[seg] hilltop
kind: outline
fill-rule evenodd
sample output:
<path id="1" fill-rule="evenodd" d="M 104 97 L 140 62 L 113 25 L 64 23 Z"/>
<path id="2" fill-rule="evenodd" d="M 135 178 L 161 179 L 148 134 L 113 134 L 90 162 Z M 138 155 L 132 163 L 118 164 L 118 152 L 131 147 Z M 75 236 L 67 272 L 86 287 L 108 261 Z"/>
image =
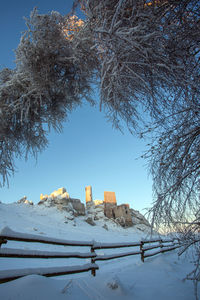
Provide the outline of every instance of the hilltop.
<path id="1" fill-rule="evenodd" d="M 97 206 L 88 208 L 84 216 L 77 216 L 72 207 L 69 204 L 69 211 L 65 210 L 60 210 L 56 207 L 47 207 L 47 205 L 33 205 L 22 203 L 12 203 L 10 204 L 0 203 L 0 229 L 7 226 L 19 232 L 49 235 L 56 238 L 59 234 L 59 237 L 69 239 L 79 239 L 90 240 L 95 239 L 98 241 L 104 240 L 109 242 L 111 233 L 112 237 L 115 241 L 127 239 L 127 235 L 132 234 L 132 238 L 139 239 L 141 236 L 146 237 L 150 232 L 150 227 L 140 224 L 125 229 L 115 222 L 115 221 L 104 216 L 102 208 Z M 95 225 L 89 223 L 88 219 L 90 220 L 94 220 Z"/>
<path id="2" fill-rule="evenodd" d="M 91 186 L 85 187 L 86 193 L 86 203 L 84 204 L 79 200 L 81 199 L 71 198 L 69 194 L 64 187 L 58 189 L 53 192 L 49 195 L 40 194 L 40 200 L 38 203 L 39 206 L 43 206 L 47 208 L 55 208 L 60 211 L 65 213 L 65 221 L 66 225 L 69 221 L 73 221 L 73 225 L 76 226 L 77 222 L 77 218 L 80 220 L 85 221 L 92 226 L 101 226 L 105 229 L 108 230 L 115 225 L 119 225 L 124 228 L 135 227 L 133 228 L 141 231 L 148 232 L 150 231 L 150 225 L 146 218 L 138 211 L 130 208 L 129 204 L 124 204 L 118 205 L 117 202 L 116 197 L 114 192 L 104 192 L 104 200 L 93 200 L 92 194 L 92 190 Z M 34 205 L 33 202 L 28 200 L 26 196 L 25 196 L 16 203 L 21 204 Z M 83 216 L 85 218 L 79 218 Z"/>

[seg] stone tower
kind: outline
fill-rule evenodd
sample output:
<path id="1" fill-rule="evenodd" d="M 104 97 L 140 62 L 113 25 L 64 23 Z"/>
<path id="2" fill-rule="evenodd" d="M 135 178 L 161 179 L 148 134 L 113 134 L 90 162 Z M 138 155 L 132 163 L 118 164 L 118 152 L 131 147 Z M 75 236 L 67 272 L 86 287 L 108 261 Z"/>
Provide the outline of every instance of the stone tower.
<path id="1" fill-rule="evenodd" d="M 117 204 L 116 199 L 115 192 L 112 192 L 104 191 L 104 204 L 108 204 L 107 203 L 115 205 Z"/>
<path id="2" fill-rule="evenodd" d="M 85 187 L 86 199 L 86 205 L 90 203 L 92 203 L 93 199 L 92 198 L 92 187 L 91 186 L 87 186 Z"/>

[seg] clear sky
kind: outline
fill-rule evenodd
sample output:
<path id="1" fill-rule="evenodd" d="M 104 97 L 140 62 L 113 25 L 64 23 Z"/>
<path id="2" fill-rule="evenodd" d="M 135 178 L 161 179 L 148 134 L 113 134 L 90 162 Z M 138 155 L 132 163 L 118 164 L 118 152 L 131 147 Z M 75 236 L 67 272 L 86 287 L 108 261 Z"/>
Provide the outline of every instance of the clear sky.
<path id="1" fill-rule="evenodd" d="M 25 195 L 36 204 L 39 201 L 40 193 L 49 194 L 59 187 L 65 187 L 69 193 L 71 197 L 78 198 L 83 202 L 85 201 L 85 186 L 92 185 L 94 199 L 103 199 L 103 195 L 104 191 L 115 191 L 118 204 L 125 203 L 129 203 L 132 208 L 142 211 L 142 209 L 150 206 L 152 200 L 151 181 L 148 177 L 146 162 L 141 159 L 137 159 L 145 149 L 145 143 L 134 137 L 125 129 L 124 134 L 112 128 L 112 124 L 107 122 L 103 113 L 99 111 L 99 106 L 91 107 L 86 103 L 82 106 L 74 111 L 64 125 L 64 131 L 60 134 L 53 132 L 49 135 L 49 147 L 41 154 L 39 154 L 37 162 L 30 157 L 28 161 L 20 160 L 15 160 L 17 171 L 14 176 L 10 178 L 10 183 L 9 187 L 4 187 L 0 189 L 0 201 L 5 202 L 13 202 L 18 200 Z M 23 17 L 28 17 L 32 8 L 37 7 L 40 13 L 47 13 L 53 10 L 60 12 L 62 14 L 67 14 L 71 8 L 72 0 L 61 0 L 57 1 L 53 0 L 7 0 L 1 2 L 0 11 L 0 69 L 5 67 L 14 68 L 14 49 L 16 49 L 22 33 L 26 28 Z"/>

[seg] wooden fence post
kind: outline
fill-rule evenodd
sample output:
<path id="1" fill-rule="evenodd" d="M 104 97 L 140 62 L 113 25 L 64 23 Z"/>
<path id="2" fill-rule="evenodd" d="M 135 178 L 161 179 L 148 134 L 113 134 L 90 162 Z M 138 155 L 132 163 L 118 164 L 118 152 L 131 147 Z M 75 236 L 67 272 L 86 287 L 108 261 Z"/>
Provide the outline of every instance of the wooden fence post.
<path id="1" fill-rule="evenodd" d="M 0 237 L 0 249 L 2 244 L 6 244 L 7 242 L 8 241 Z"/>
<path id="2" fill-rule="evenodd" d="M 91 271 L 92 276 L 96 276 L 96 271 L 97 270 L 93 269 Z M 91 254 L 95 253 L 93 246 L 92 244 L 91 249 Z M 95 261 L 94 257 L 91 257 L 91 263 L 94 264 L 95 262 Z"/>
<path id="3" fill-rule="evenodd" d="M 160 244 L 160 248 L 162 250 L 163 247 L 163 240 L 162 239 L 159 241 L 159 244 Z M 161 251 L 162 252 L 162 251 Z"/>
<path id="4" fill-rule="evenodd" d="M 143 247 L 144 243 L 142 240 L 140 243 L 141 259 L 143 263 L 144 261 L 144 251 Z"/>

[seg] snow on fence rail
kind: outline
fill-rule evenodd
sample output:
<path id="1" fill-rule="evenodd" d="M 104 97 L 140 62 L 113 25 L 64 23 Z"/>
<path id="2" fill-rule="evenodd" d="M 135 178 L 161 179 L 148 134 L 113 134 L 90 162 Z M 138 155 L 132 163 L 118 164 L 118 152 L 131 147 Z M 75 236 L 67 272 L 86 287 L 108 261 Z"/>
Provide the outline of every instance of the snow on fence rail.
<path id="1" fill-rule="evenodd" d="M 175 250 L 177 248 L 181 246 L 179 240 L 177 239 L 164 240 L 162 239 L 154 239 L 150 240 L 143 240 L 139 242 L 133 243 L 94 243 L 93 248 L 93 252 L 94 250 L 105 249 L 110 249 L 126 247 L 140 247 L 140 251 L 129 252 L 111 255 L 97 255 L 94 261 L 100 261 L 114 259 L 127 256 L 134 255 L 141 255 L 141 261 L 142 259 L 143 263 L 145 258 L 169 251 Z M 160 250 L 152 253 L 146 254 L 144 253 L 151 250 L 156 249 L 156 248 L 160 248 Z M 145 244 L 154 244 L 156 243 L 158 245 L 153 245 L 145 247 Z"/>
<path id="2" fill-rule="evenodd" d="M 93 242 L 83 241 L 73 241 L 69 240 L 61 239 L 46 237 L 39 235 L 29 234 L 16 232 L 12 230 L 8 227 L 4 227 L 0 233 L 0 239 L 3 240 L 23 241 L 24 242 L 32 242 L 48 244 L 56 245 L 71 246 L 92 246 L 93 244 Z"/>
<path id="3" fill-rule="evenodd" d="M 32 268 L 20 269 L 6 270 L 0 271 L 0 283 L 4 283 L 13 280 L 17 279 L 24 276 L 33 274 L 46 276 L 47 277 L 58 276 L 72 274 L 95 270 L 99 268 L 96 264 L 83 264 L 85 265 L 73 266 L 54 267 L 50 268 L 49 267 L 43 268 L 45 267 L 39 268 Z"/>
<path id="4" fill-rule="evenodd" d="M 39 243 L 55 245 L 66 246 L 91 247 L 91 251 L 86 253 L 78 252 L 60 252 L 50 251 L 28 250 L 20 249 L 0 248 L 0 257 L 35 258 L 51 259 L 56 258 L 77 258 L 81 259 L 86 258 L 91 258 L 91 263 L 82 265 L 45 268 L 30 268 L 22 269 L 6 270 L 0 271 L 0 283 L 10 281 L 24 276 L 33 274 L 42 275 L 47 277 L 64 275 L 77 273 L 91 271 L 92 275 L 95 275 L 95 271 L 100 268 L 95 263 L 93 259 L 97 256 L 92 250 L 93 242 L 83 241 L 72 241 L 61 239 L 51 238 L 38 235 L 28 234 L 16 232 L 7 227 L 5 227 L 0 233 L 0 246 L 7 243 L 7 241 L 26 242 Z"/>
<path id="5" fill-rule="evenodd" d="M 46 259 L 61 258 L 91 258 L 91 263 L 82 265 L 45 268 L 32 268 L 8 270 L 0 271 L 0 283 L 2 283 L 16 279 L 24 276 L 33 274 L 42 275 L 47 277 L 64 275 L 77 273 L 90 271 L 94 277 L 99 267 L 95 262 L 120 258 L 135 255 L 140 255 L 143 262 L 145 258 L 173 250 L 181 246 L 180 241 L 176 239 L 165 240 L 161 239 L 143 240 L 139 242 L 109 243 L 100 243 L 93 241 L 70 241 L 62 239 L 57 239 L 30 234 L 26 234 L 13 231 L 10 228 L 6 227 L 0 232 L 0 257 L 32 258 L 42 258 Z M 1 244 L 6 244 L 10 239 L 10 241 L 39 243 L 56 245 L 69 246 L 90 247 L 90 252 L 83 253 L 81 252 L 64 252 L 50 251 L 30 250 L 5 248 L 7 247 L 1 248 Z M 103 255 L 98 255 L 94 250 L 107 249 L 113 249 L 124 248 L 127 247 L 138 247 L 138 251 L 133 251 L 115 254 Z M 157 251 L 151 252 L 153 251 L 151 250 L 161 248 Z M 144 246 L 147 244 L 152 244 L 148 246 Z"/>

